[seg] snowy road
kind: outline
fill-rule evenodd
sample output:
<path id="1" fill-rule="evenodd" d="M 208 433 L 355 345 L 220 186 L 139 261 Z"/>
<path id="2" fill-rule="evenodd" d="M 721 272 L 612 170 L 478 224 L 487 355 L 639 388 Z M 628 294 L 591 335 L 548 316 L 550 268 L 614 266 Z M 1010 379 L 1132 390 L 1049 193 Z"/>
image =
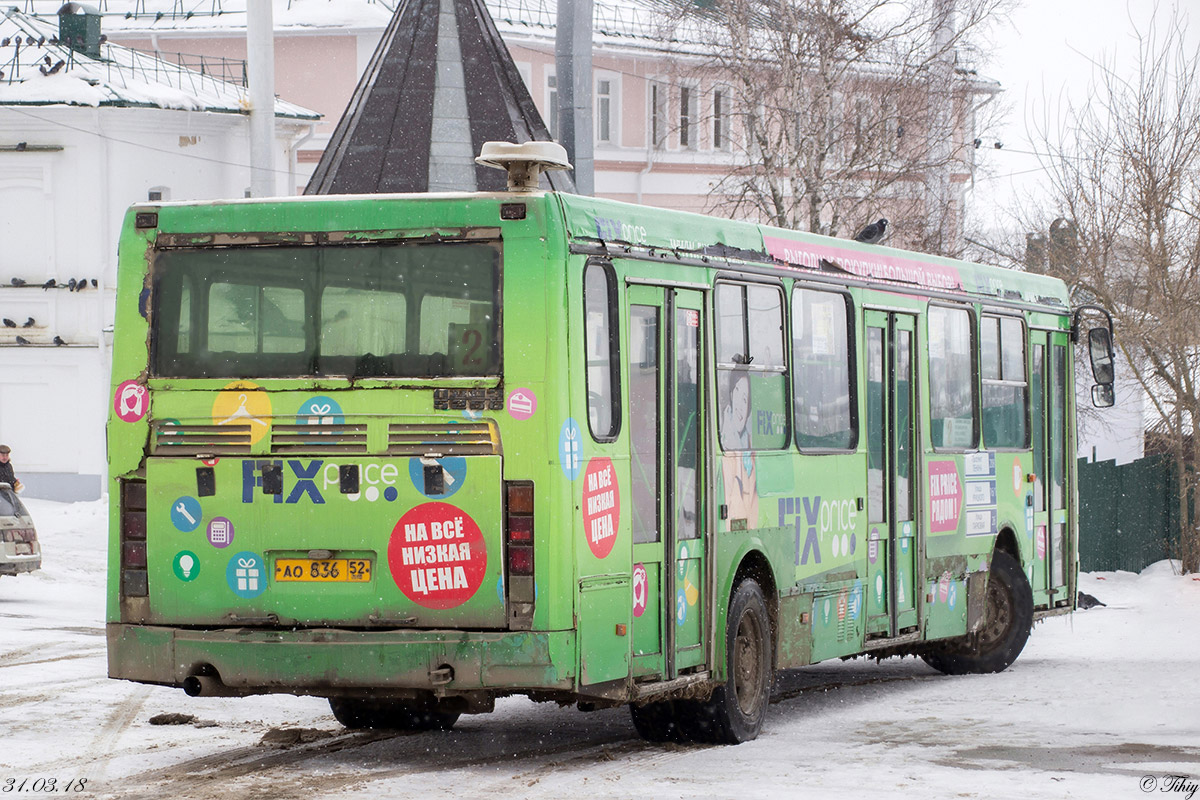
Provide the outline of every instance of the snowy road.
<path id="1" fill-rule="evenodd" d="M 30 502 L 43 545 L 45 569 L 31 576 L 0 580 L 0 793 L 48 795 L 46 780 L 78 797 L 144 798 L 481 797 L 551 798 L 848 797 L 1087 798 L 1188 797 L 1200 781 L 1200 581 L 1171 575 L 1165 563 L 1143 573 L 1085 575 L 1083 587 L 1109 605 L 1037 626 L 1023 657 L 1001 675 L 945 678 L 916 660 L 824 664 L 783 674 L 762 736 L 738 747 L 651 745 L 637 739 L 625 709 L 585 713 L 515 698 L 500 701 L 492 715 L 463 717 L 453 732 L 436 734 L 348 733 L 334 721 L 324 700 L 286 696 L 191 699 L 179 691 L 106 679 L 103 628 L 105 515 L 103 505 Z M 150 719 L 171 711 L 195 716 L 183 725 L 154 725 Z"/>

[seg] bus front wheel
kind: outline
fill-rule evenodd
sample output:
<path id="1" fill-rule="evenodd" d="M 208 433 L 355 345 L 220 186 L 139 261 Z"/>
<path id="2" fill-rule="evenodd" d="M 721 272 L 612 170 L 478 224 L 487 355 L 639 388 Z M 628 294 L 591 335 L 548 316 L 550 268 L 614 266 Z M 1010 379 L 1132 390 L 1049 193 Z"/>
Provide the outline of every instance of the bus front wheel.
<path id="1" fill-rule="evenodd" d="M 923 654 L 924 661 L 939 671 L 951 675 L 993 673 L 1002 671 L 1012 664 L 1023 650 L 1032 629 L 1033 617 L 1032 591 L 1025 573 L 1016 559 L 1004 551 L 996 551 L 993 556 L 986 595 L 986 605 L 983 625 L 972 641 L 949 646 Z"/>
<path id="2" fill-rule="evenodd" d="M 438 730 L 450 730 L 459 718 L 460 713 L 436 711 L 429 703 L 394 699 L 382 700 L 331 697 L 329 701 L 332 712 L 339 723 L 348 728 L 355 729 L 376 728 L 413 731 Z"/>
<path id="3" fill-rule="evenodd" d="M 769 703 L 773 672 L 771 626 L 765 598 L 759 585 L 753 578 L 740 582 L 732 595 L 727 618 L 726 641 L 726 681 L 716 688 L 708 701 L 697 704 L 694 716 L 688 720 L 692 739 L 721 744 L 735 744 L 754 739 L 761 730 Z"/>

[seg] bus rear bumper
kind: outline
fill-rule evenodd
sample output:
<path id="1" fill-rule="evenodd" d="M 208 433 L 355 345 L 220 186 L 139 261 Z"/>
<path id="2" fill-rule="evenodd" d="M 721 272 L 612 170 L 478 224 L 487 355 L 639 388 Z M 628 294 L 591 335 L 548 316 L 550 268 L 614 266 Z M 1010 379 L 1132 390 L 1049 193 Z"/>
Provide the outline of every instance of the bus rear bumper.
<path id="1" fill-rule="evenodd" d="M 225 694 L 242 695 L 268 693 L 332 696 L 371 690 L 419 691 L 447 695 L 482 691 L 571 691 L 575 686 L 575 632 L 358 631 L 337 629 L 270 630 L 249 628 L 206 630 L 114 623 L 107 624 L 109 677 L 182 688 L 190 677 L 214 678 Z"/>

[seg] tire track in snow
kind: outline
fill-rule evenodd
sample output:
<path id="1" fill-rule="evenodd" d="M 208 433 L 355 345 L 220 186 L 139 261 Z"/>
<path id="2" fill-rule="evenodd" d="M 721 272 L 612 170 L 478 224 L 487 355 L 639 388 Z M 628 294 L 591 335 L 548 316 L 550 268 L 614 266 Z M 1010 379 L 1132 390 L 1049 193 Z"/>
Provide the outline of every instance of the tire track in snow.
<path id="1" fill-rule="evenodd" d="M 160 798 L 169 785 L 171 800 L 200 800 L 239 792 L 268 800 L 308 800 L 313 796 L 360 788 L 382 782 L 465 769 L 478 778 L 480 768 L 498 764 L 506 766 L 504 791 L 510 791 L 526 771 L 535 783 L 564 762 L 596 763 L 614 760 L 610 752 L 614 745 L 654 751 L 649 755 L 661 755 L 661 746 L 630 739 L 632 730 L 612 731 L 611 726 L 577 727 L 572 735 L 548 737 L 552 741 L 530 746 L 528 737 L 516 746 L 504 736 L 498 739 L 479 731 L 449 734 L 372 731 L 350 733 L 313 744 L 291 746 L 263 753 L 263 745 L 236 748 L 130 776 L 118 785 L 104 787 L 123 799 Z M 478 734 L 487 741 L 472 741 Z M 567 753 L 568 759 L 552 760 Z"/>
<path id="2" fill-rule="evenodd" d="M 94 785 L 105 778 L 109 764 L 116 756 L 116 746 L 120 738 L 134 722 L 142 707 L 151 694 L 153 687 L 145 685 L 137 685 L 117 700 L 114 708 L 103 722 L 101 729 L 79 760 L 83 761 L 83 775 Z"/>

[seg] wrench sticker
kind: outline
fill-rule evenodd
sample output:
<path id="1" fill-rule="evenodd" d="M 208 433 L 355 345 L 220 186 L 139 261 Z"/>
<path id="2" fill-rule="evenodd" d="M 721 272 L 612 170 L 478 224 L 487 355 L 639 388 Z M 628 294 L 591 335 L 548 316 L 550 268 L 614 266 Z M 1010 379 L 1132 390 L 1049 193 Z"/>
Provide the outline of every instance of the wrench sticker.
<path id="1" fill-rule="evenodd" d="M 171 506 L 170 515 L 173 525 L 182 532 L 191 532 L 199 526 L 203 518 L 202 508 L 198 499 L 190 496 L 184 496 L 177 499 Z"/>

